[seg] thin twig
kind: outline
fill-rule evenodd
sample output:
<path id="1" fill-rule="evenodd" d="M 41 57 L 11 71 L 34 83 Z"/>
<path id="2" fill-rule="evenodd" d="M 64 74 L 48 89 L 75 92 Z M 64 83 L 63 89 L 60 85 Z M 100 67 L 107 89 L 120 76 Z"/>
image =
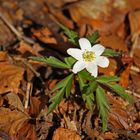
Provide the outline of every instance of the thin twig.
<path id="1" fill-rule="evenodd" d="M 135 96 L 135 97 L 140 98 L 140 95 L 139 95 L 135 92 L 129 90 L 125 90 L 126 92 L 127 93 L 128 93 Z"/>
<path id="2" fill-rule="evenodd" d="M 131 66 L 131 70 L 135 72 L 140 73 L 140 69 L 139 68 L 135 66 Z"/>
<path id="3" fill-rule="evenodd" d="M 24 108 L 27 109 L 29 104 L 29 100 L 32 92 L 32 84 L 30 82 L 27 84 L 27 88 L 25 97 L 25 101 Z"/>
<path id="4" fill-rule="evenodd" d="M 33 68 L 31 64 L 26 61 L 27 60 L 22 59 L 22 62 L 28 67 L 29 67 L 30 70 L 38 77 L 40 77 L 40 73 L 39 73 Z"/>
<path id="5" fill-rule="evenodd" d="M 7 26 L 17 37 L 19 40 L 23 40 L 28 43 L 30 44 L 34 44 L 35 43 L 33 39 L 32 41 L 32 39 L 27 37 L 23 35 L 12 25 L 2 13 L 0 13 L 0 17 L 1 19 Z"/>

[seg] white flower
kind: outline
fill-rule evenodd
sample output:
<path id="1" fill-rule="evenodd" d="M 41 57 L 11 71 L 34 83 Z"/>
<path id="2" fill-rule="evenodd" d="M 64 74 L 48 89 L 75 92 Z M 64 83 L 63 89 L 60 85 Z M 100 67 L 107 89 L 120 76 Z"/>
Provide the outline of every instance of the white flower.
<path id="1" fill-rule="evenodd" d="M 98 67 L 96 66 L 99 66 L 103 68 L 108 67 L 109 63 L 109 59 L 106 57 L 100 55 L 104 52 L 105 48 L 102 45 L 98 44 L 91 46 L 91 44 L 88 39 L 84 38 L 80 38 L 82 39 L 79 39 L 79 44 L 81 49 L 73 48 L 68 49 L 67 52 L 67 53 L 73 57 L 77 60 L 78 60 L 74 65 L 72 70 L 75 74 L 76 73 L 84 69 L 85 67 L 86 69 L 89 73 L 91 73 L 92 76 L 97 77 L 98 73 Z"/>

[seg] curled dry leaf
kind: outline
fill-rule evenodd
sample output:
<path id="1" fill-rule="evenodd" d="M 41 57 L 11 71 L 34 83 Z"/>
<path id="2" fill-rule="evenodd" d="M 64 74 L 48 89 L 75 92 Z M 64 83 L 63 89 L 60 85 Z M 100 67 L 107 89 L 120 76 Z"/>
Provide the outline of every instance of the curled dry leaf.
<path id="1" fill-rule="evenodd" d="M 51 7 L 55 7 L 60 8 L 64 5 L 69 4 L 67 3 L 72 3 L 77 1 L 79 0 L 58 0 L 54 2 L 53 0 L 48 0 L 46 1 L 50 8 Z"/>
<path id="2" fill-rule="evenodd" d="M 5 61 L 8 59 L 8 56 L 6 52 L 0 51 L 0 62 Z"/>
<path id="3" fill-rule="evenodd" d="M 26 43 L 23 41 L 21 41 L 19 45 L 19 48 L 17 50 L 22 54 L 28 53 L 29 52 L 33 55 L 37 55 L 38 56 L 39 55 L 39 51 L 42 51 L 44 49 L 42 48 L 37 44 L 35 44 L 32 46 L 27 43 Z"/>
<path id="4" fill-rule="evenodd" d="M 140 66 L 139 64 L 140 60 L 138 59 L 140 59 L 139 55 L 140 49 L 140 10 L 136 11 L 133 11 L 129 13 L 129 18 L 131 33 L 131 39 L 132 43 L 130 55 L 132 57 L 134 57 L 134 61 L 137 66 Z"/>
<path id="5" fill-rule="evenodd" d="M 132 0 L 134 1 L 130 0 L 127 0 L 127 4 L 128 4 L 130 10 L 135 10 L 140 8 L 140 4 L 139 0 Z"/>
<path id="6" fill-rule="evenodd" d="M 134 52 L 134 56 L 133 57 L 135 65 L 140 68 L 140 48 L 135 48 Z M 140 42 L 139 43 L 140 45 Z"/>
<path id="7" fill-rule="evenodd" d="M 128 16 L 129 16 L 129 18 L 131 33 L 132 35 L 139 30 L 140 30 L 140 10 L 136 11 L 134 11 L 130 12 Z"/>
<path id="8" fill-rule="evenodd" d="M 56 39 L 53 37 L 53 35 L 50 30 L 46 27 L 41 29 L 35 30 L 32 31 L 34 36 L 38 39 L 44 43 L 58 44 L 57 43 Z"/>
<path id="9" fill-rule="evenodd" d="M 27 121 L 26 120 L 20 129 L 19 129 L 18 133 L 15 138 L 13 136 L 13 139 L 22 140 L 37 140 L 36 134 L 35 127 L 33 120 L 29 120 L 32 122 Z"/>
<path id="10" fill-rule="evenodd" d="M 1 62 L 0 65 L 0 94 L 5 94 L 3 93 L 10 92 L 17 93 L 20 85 L 20 83 L 23 77 L 24 71 L 25 70 L 21 67 L 14 65 L 10 64 L 7 62 Z"/>
<path id="11" fill-rule="evenodd" d="M 14 40 L 14 36 L 9 29 L 9 28 L 6 27 L 6 26 L 0 18 L 0 46 L 7 46 Z"/>
<path id="12" fill-rule="evenodd" d="M 124 0 L 120 0 L 114 1 L 106 0 L 102 1 L 98 0 L 87 0 L 85 1 L 80 1 L 75 4 L 71 5 L 69 8 L 70 13 L 73 20 L 78 23 L 79 26 L 81 26 L 84 24 L 90 25 L 93 29 L 101 31 L 107 34 L 108 33 L 116 33 L 119 29 L 122 25 L 124 21 L 125 15 L 128 10 L 126 1 Z"/>
<path id="13" fill-rule="evenodd" d="M 13 93 L 9 93 L 6 95 L 8 99 L 8 103 L 13 106 L 17 109 L 21 110 L 19 111 L 24 111 L 24 107 L 18 95 Z"/>
<path id="14" fill-rule="evenodd" d="M 11 111 L 11 110 L 7 108 L 1 107 L 0 110 L 0 126 L 1 130 L 3 130 L 5 132 L 9 133 L 11 135 L 15 135 L 17 134 L 19 129 L 21 129 L 22 126 L 24 122 L 28 120 L 29 118 L 27 115 L 22 112 L 15 110 Z"/>
<path id="15" fill-rule="evenodd" d="M 136 92 L 140 97 L 140 79 L 139 81 L 140 75 L 136 73 L 132 73 L 131 76 L 133 82 L 133 86 L 132 84 L 133 88 L 132 86 L 133 89 L 135 93 Z M 135 96 L 135 95 L 134 94 L 134 96 Z"/>
<path id="16" fill-rule="evenodd" d="M 124 52 L 128 52 L 128 49 L 126 44 L 123 39 L 122 39 L 115 35 L 112 35 L 108 36 L 102 35 L 100 41 L 101 39 L 101 44 L 102 44 L 107 47 L 111 48 L 115 50 Z M 110 59 L 110 63 L 109 67 L 104 69 L 102 68 L 100 68 L 100 72 L 107 75 L 114 75 L 116 74 L 116 70 L 118 69 L 117 61 L 113 60 L 115 59 Z"/>
<path id="17" fill-rule="evenodd" d="M 102 35 L 100 39 L 101 43 L 102 44 L 107 47 L 109 47 L 115 50 L 126 52 L 128 52 L 128 49 L 126 44 L 125 41 L 116 35 L 107 35 L 109 36 Z"/>
<path id="18" fill-rule="evenodd" d="M 130 77 L 131 64 L 129 64 L 126 68 L 121 74 L 121 78 L 120 83 L 123 87 L 127 88 L 129 84 L 129 75 Z"/>
<path id="19" fill-rule="evenodd" d="M 61 11 L 59 10 L 54 9 L 50 12 L 52 12 L 52 14 L 54 14 L 58 21 L 63 24 L 69 28 L 73 28 L 74 27 L 73 23 L 69 18 L 65 17 Z"/>
<path id="20" fill-rule="evenodd" d="M 81 140 L 80 136 L 75 132 L 77 131 L 73 131 L 68 129 L 61 128 L 58 128 L 54 133 L 52 140 Z"/>
<path id="21" fill-rule="evenodd" d="M 113 98 L 115 97 L 111 94 L 107 94 L 108 96 L 109 101 L 111 104 L 111 110 L 109 114 L 109 120 L 108 118 L 109 123 L 113 126 L 114 129 L 129 129 L 130 126 L 129 125 L 128 118 L 129 120 L 129 113 L 130 115 L 128 108 L 127 110 L 127 105 L 125 101 L 124 101 L 120 98 Z"/>

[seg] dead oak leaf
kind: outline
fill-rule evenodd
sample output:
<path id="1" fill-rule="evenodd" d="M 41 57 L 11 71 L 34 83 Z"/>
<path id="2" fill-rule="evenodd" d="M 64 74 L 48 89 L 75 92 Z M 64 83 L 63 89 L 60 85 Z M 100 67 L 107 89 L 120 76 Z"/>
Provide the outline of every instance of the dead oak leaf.
<path id="1" fill-rule="evenodd" d="M 120 129 L 120 128 L 124 129 L 128 129 L 130 128 L 129 123 L 129 115 L 130 113 L 128 109 L 127 110 L 127 105 L 128 105 L 125 101 L 120 98 L 116 98 L 111 94 L 107 94 L 107 96 L 111 105 L 111 109 L 109 114 L 109 118 L 108 120 L 111 125 L 115 128 Z"/>
<path id="2" fill-rule="evenodd" d="M 22 112 L 15 110 L 11 111 L 11 110 L 7 108 L 1 107 L 0 110 L 0 126 L 1 130 L 3 130 L 5 132 L 9 133 L 11 135 L 16 135 L 18 131 L 22 126 L 24 122 L 28 120 L 29 118 L 27 115 Z"/>
<path id="3" fill-rule="evenodd" d="M 18 51 L 22 54 L 28 53 L 27 52 L 32 54 L 33 55 L 37 55 L 38 56 L 40 51 L 44 50 L 43 49 L 43 47 L 42 49 L 40 45 L 36 43 L 32 46 L 27 43 L 26 43 L 23 41 L 21 41 L 19 46 Z"/>
<path id="4" fill-rule="evenodd" d="M 72 18 L 80 27 L 84 25 L 85 24 L 90 25 L 93 29 L 98 30 L 104 33 L 118 33 L 119 35 L 123 34 L 123 23 L 125 19 L 125 14 L 127 13 L 128 9 L 127 4 L 125 0 L 119 0 L 115 1 L 107 0 L 102 1 L 100 0 L 85 0 L 87 1 L 83 1 L 77 2 L 78 3 L 72 5 L 72 3 L 69 7 L 70 14 Z"/>
<path id="5" fill-rule="evenodd" d="M 13 93 L 9 93 L 6 95 L 8 99 L 8 103 L 13 106 L 17 109 L 18 109 L 23 112 L 24 111 L 24 107 L 23 104 L 20 99 L 18 95 Z"/>
<path id="6" fill-rule="evenodd" d="M 62 128 L 58 128 L 54 133 L 52 140 L 81 140 L 80 136 L 75 132 L 77 131 L 73 131 L 68 129 Z"/>
<path id="7" fill-rule="evenodd" d="M 20 83 L 23 77 L 24 71 L 25 70 L 21 67 L 14 65 L 10 64 L 7 62 L 1 62 L 0 65 L 0 94 L 5 94 L 3 93 L 10 92 L 17 93 L 20 85 Z"/>
<path id="8" fill-rule="evenodd" d="M 8 59 L 8 56 L 6 52 L 2 51 L 0 51 L 0 62 L 5 61 Z"/>
<path id="9" fill-rule="evenodd" d="M 44 28 L 35 30 L 35 29 L 31 32 L 33 32 L 33 36 L 34 36 L 38 39 L 44 43 L 58 44 L 57 43 L 57 42 L 55 38 L 53 36 L 50 30 L 46 27 Z"/>
<path id="10" fill-rule="evenodd" d="M 101 40 L 101 44 L 102 44 L 108 48 L 113 48 L 111 49 L 116 50 L 120 52 L 122 51 L 123 52 L 128 52 L 128 49 L 126 44 L 123 39 L 122 39 L 119 37 L 115 35 L 111 35 L 107 36 L 105 35 L 101 35 L 100 42 Z M 100 68 L 100 72 L 107 75 L 115 75 L 116 71 L 117 70 L 118 70 L 117 60 L 116 62 L 114 59 L 110 59 L 110 62 L 109 67 L 104 69 L 105 68 Z"/>

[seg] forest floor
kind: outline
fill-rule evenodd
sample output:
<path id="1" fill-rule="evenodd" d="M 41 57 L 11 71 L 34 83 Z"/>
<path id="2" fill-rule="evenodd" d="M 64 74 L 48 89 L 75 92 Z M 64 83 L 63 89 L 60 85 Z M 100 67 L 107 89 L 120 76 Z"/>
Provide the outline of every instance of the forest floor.
<path id="1" fill-rule="evenodd" d="M 57 0 L 0 0 L 0 140 L 140 140 L 140 0 Z M 61 69 L 55 69 L 48 65 L 41 62 L 37 62 L 28 58 L 34 56 L 40 57 L 47 56 L 53 56 L 63 60 L 64 57 L 68 56 L 67 49 L 75 46 L 69 42 L 67 37 L 63 32 L 59 25 L 59 22 L 70 29 L 76 31 L 79 35 L 79 37 L 86 37 L 98 29 L 100 36 L 99 40 L 101 44 L 108 48 L 111 48 L 122 53 L 120 64 L 117 59 L 110 58 L 110 64 L 108 68 L 104 69 L 100 69 L 100 73 L 113 76 L 116 75 L 121 77 L 119 84 L 125 88 L 127 93 L 133 97 L 133 103 L 130 104 L 121 98 L 111 93 L 107 92 L 107 97 L 111 108 L 108 117 L 108 131 L 102 133 L 102 126 L 98 111 L 95 109 L 93 113 L 90 112 L 85 105 L 80 95 L 75 90 L 68 99 L 64 98 L 51 114 L 47 115 L 50 96 L 50 91 L 62 77 L 63 78 L 66 71 Z M 92 107 L 96 109 L 96 104 Z"/>

